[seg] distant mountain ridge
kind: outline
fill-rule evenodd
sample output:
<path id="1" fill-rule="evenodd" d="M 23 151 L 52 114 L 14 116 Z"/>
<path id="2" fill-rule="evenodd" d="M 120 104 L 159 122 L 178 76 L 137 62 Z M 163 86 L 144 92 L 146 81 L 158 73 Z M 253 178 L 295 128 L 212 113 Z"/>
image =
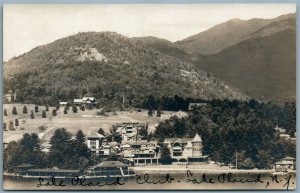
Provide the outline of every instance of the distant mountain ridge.
<path id="1" fill-rule="evenodd" d="M 174 43 L 181 46 L 183 50 L 191 54 L 198 54 L 202 55 L 215 54 L 233 45 L 245 40 L 257 37 L 262 37 L 270 35 L 289 28 L 295 29 L 296 18 L 295 14 L 286 14 L 273 19 L 253 19 L 247 20 L 233 19 L 221 24 L 215 26 L 205 31 L 182 40 Z M 265 30 L 268 29 L 268 32 Z M 284 23 L 284 25 L 280 24 Z"/>
<path id="2" fill-rule="evenodd" d="M 147 38 L 139 38 L 144 44 L 159 50 L 166 54 L 177 57 L 189 62 L 193 63 L 200 69 L 213 74 L 224 80 L 230 85 L 239 89 L 244 93 L 254 98 L 268 100 L 279 101 L 287 99 L 296 99 L 296 93 L 296 13 L 283 15 L 273 19 L 253 19 L 247 20 L 233 19 L 227 22 L 220 24 L 200 33 L 174 43 L 168 42 L 166 47 L 175 48 L 171 52 L 165 48 L 164 41 L 148 41 Z"/>

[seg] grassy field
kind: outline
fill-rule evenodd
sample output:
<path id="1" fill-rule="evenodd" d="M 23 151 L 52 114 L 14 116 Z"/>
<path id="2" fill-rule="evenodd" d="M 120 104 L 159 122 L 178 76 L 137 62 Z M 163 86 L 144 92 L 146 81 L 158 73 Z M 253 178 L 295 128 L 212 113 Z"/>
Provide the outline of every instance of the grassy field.
<path id="1" fill-rule="evenodd" d="M 3 141 L 6 142 L 21 139 L 24 133 L 36 133 L 41 136 L 41 140 L 45 141 L 49 140 L 52 135 L 57 128 L 65 128 L 74 135 L 81 128 L 87 136 L 91 131 L 95 131 L 102 127 L 104 131 L 109 132 L 109 129 L 114 125 L 118 123 L 127 122 L 133 122 L 148 123 L 150 131 L 154 131 L 156 126 L 162 119 L 154 115 L 151 117 L 148 116 L 148 111 L 143 109 L 139 113 L 135 108 L 131 111 L 119 111 L 107 113 L 107 116 L 97 116 L 97 112 L 101 110 L 97 109 L 81 111 L 78 107 L 78 113 L 73 113 L 71 107 L 67 114 L 63 114 L 63 108 L 60 108 L 57 113 L 57 116 L 52 116 L 52 111 L 55 107 L 49 107 L 46 118 L 42 118 L 42 111 L 45 110 L 45 106 L 39 106 L 39 112 L 34 113 L 35 118 L 30 120 L 30 113 L 32 109 L 34 111 L 34 105 L 30 104 L 25 104 L 29 113 L 23 115 L 23 110 L 24 104 L 4 104 L 3 108 L 7 110 L 8 115 L 3 117 L 3 121 L 7 123 L 7 131 L 3 131 Z M 15 131 L 8 130 L 8 126 L 10 121 L 14 121 L 16 118 L 19 119 L 19 125 Z M 169 117 L 179 113 L 173 112 L 168 112 L 164 111 L 163 114 L 164 120 Z M 48 128 L 43 132 L 39 131 L 39 126 L 44 126 Z M 12 115 L 12 110 L 15 105 L 17 111 L 17 115 Z M 186 115 L 186 113 L 180 112 L 181 115 Z"/>

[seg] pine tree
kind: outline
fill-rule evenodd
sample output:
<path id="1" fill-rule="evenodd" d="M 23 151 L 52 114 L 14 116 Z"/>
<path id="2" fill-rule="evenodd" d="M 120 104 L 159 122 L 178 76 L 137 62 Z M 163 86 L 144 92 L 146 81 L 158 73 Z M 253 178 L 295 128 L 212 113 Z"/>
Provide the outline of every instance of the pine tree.
<path id="1" fill-rule="evenodd" d="M 35 113 L 39 112 L 39 109 L 38 105 L 35 105 Z"/>
<path id="2" fill-rule="evenodd" d="M 76 105 L 73 105 L 72 108 L 73 113 L 77 113 L 78 110 L 77 109 Z"/>
<path id="3" fill-rule="evenodd" d="M 19 120 L 17 119 L 15 119 L 15 126 L 18 127 L 19 125 Z"/>
<path id="4" fill-rule="evenodd" d="M 46 111 L 44 109 L 42 112 L 42 118 L 46 118 Z"/>
<path id="5" fill-rule="evenodd" d="M 4 109 L 4 116 L 7 116 L 7 111 L 8 110 Z"/>
<path id="6" fill-rule="evenodd" d="M 156 115 L 157 117 L 161 117 L 161 113 L 160 109 L 158 109 Z"/>
<path id="7" fill-rule="evenodd" d="M 105 136 L 105 133 L 103 129 L 102 128 L 99 128 L 98 132 L 97 130 L 97 133 L 102 135 Z"/>
<path id="8" fill-rule="evenodd" d="M 161 158 L 160 162 L 163 164 L 170 164 L 172 163 L 172 159 L 170 155 L 171 154 L 169 148 L 168 149 L 167 145 L 164 145 L 162 149 L 161 150 Z"/>
<path id="9" fill-rule="evenodd" d="M 67 107 L 65 107 L 64 110 L 64 114 L 67 114 Z"/>
<path id="10" fill-rule="evenodd" d="M 12 114 L 15 115 L 17 115 L 17 110 L 15 106 L 14 106 L 12 110 Z"/>
<path id="11" fill-rule="evenodd" d="M 56 109 L 53 109 L 52 112 L 52 116 L 57 116 L 57 112 Z"/>
<path id="12" fill-rule="evenodd" d="M 23 108 L 23 114 L 27 114 L 28 112 L 27 107 L 25 105 Z"/>
<path id="13" fill-rule="evenodd" d="M 5 122 L 3 124 L 3 130 L 6 131 L 7 130 L 7 126 Z"/>
<path id="14" fill-rule="evenodd" d="M 150 117 L 153 116 L 153 110 L 150 108 L 148 112 L 148 116 Z"/>
<path id="15" fill-rule="evenodd" d="M 85 111 L 85 109 L 84 105 L 81 105 L 80 108 L 82 111 Z"/>
<path id="16" fill-rule="evenodd" d="M 32 109 L 31 111 L 30 118 L 33 119 L 34 119 L 34 114 Z"/>
<path id="17" fill-rule="evenodd" d="M 49 105 L 47 103 L 46 108 L 47 113 L 49 110 Z"/>
<path id="18" fill-rule="evenodd" d="M 10 121 L 9 124 L 9 130 L 15 130 L 13 121 Z"/>

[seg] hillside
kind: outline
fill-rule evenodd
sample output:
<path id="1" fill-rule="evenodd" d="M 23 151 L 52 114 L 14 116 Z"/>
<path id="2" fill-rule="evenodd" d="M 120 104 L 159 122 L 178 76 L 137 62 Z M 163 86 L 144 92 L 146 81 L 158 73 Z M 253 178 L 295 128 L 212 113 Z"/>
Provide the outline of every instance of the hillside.
<path id="1" fill-rule="evenodd" d="M 256 18 L 248 20 L 233 19 L 215 26 L 205 31 L 195 35 L 189 37 L 180 41 L 176 42 L 176 44 L 181 46 L 184 51 L 190 54 L 203 55 L 215 54 L 227 48 L 240 42 L 251 38 L 268 36 L 278 32 L 283 31 L 287 29 L 295 29 L 296 18 L 296 14 L 286 14 L 273 19 L 258 19 Z"/>
<path id="2" fill-rule="evenodd" d="M 295 30 L 285 30 L 266 37 L 259 37 L 243 41 L 233 46 L 228 48 L 217 54 L 203 57 L 196 62 L 199 66 L 199 68 L 213 73 L 219 78 L 223 79 L 231 85 L 240 89 L 252 97 L 260 99 L 272 100 L 295 99 L 296 97 L 296 34 Z"/>
<path id="3" fill-rule="evenodd" d="M 86 33 L 81 33 L 61 39 L 49 44 L 37 47 L 29 52 L 14 58 L 4 64 L 4 94 L 11 90 L 16 90 L 18 102 L 34 103 L 41 104 L 56 104 L 60 101 L 71 101 L 75 98 L 81 97 L 85 95 L 95 96 L 101 104 L 119 105 L 122 101 L 123 91 L 126 97 L 126 104 L 133 104 L 135 107 L 142 103 L 146 96 L 153 95 L 157 97 L 177 95 L 183 97 L 190 97 L 206 99 L 219 98 L 239 98 L 244 96 L 223 82 L 212 76 L 208 76 L 207 73 L 197 69 L 194 64 L 189 63 L 150 48 L 139 42 L 134 42 L 130 39 L 116 33 L 110 32 L 90 32 Z"/>
<path id="4" fill-rule="evenodd" d="M 219 78 L 226 81 L 232 87 L 238 88 L 245 93 L 255 98 L 269 100 L 275 101 L 296 98 L 296 92 L 295 88 L 296 80 L 295 76 L 296 66 L 296 19 L 295 14 L 288 14 L 272 19 L 256 19 L 244 20 L 234 19 L 216 26 L 212 28 L 178 42 L 171 44 L 171 42 L 159 41 L 159 43 L 140 38 L 143 43 L 169 55 L 175 56 L 189 62 L 196 64 L 202 70 L 214 74 Z M 165 47 L 172 47 L 176 48 L 176 52 L 171 52 L 167 49 L 161 49 Z"/>
<path id="5" fill-rule="evenodd" d="M 161 39 L 156 37 L 150 36 L 146 36 L 148 37 L 135 37 L 130 39 L 134 42 L 141 42 L 146 45 L 151 47 L 164 53 L 168 55 L 177 57 L 182 59 L 186 59 L 190 58 L 190 55 L 184 51 L 182 47 L 165 39 Z M 197 57 L 196 58 L 197 60 Z"/>

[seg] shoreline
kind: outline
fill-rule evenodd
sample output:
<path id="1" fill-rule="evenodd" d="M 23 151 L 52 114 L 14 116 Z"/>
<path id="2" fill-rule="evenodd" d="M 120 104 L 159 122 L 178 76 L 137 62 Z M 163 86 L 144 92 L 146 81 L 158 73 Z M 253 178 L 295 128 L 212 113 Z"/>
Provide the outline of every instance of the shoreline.
<path id="1" fill-rule="evenodd" d="M 185 173 L 189 171 L 193 173 L 197 173 L 216 174 L 225 173 L 244 174 L 270 174 L 276 171 L 272 169 L 266 170 L 253 170 L 239 169 L 219 168 L 218 169 L 214 168 L 203 168 L 187 167 L 175 168 L 166 166 L 162 167 L 152 166 L 146 166 L 144 167 L 132 167 L 136 174 L 144 174 L 148 173 L 149 174 L 158 174 L 173 173 L 180 174 Z"/>

